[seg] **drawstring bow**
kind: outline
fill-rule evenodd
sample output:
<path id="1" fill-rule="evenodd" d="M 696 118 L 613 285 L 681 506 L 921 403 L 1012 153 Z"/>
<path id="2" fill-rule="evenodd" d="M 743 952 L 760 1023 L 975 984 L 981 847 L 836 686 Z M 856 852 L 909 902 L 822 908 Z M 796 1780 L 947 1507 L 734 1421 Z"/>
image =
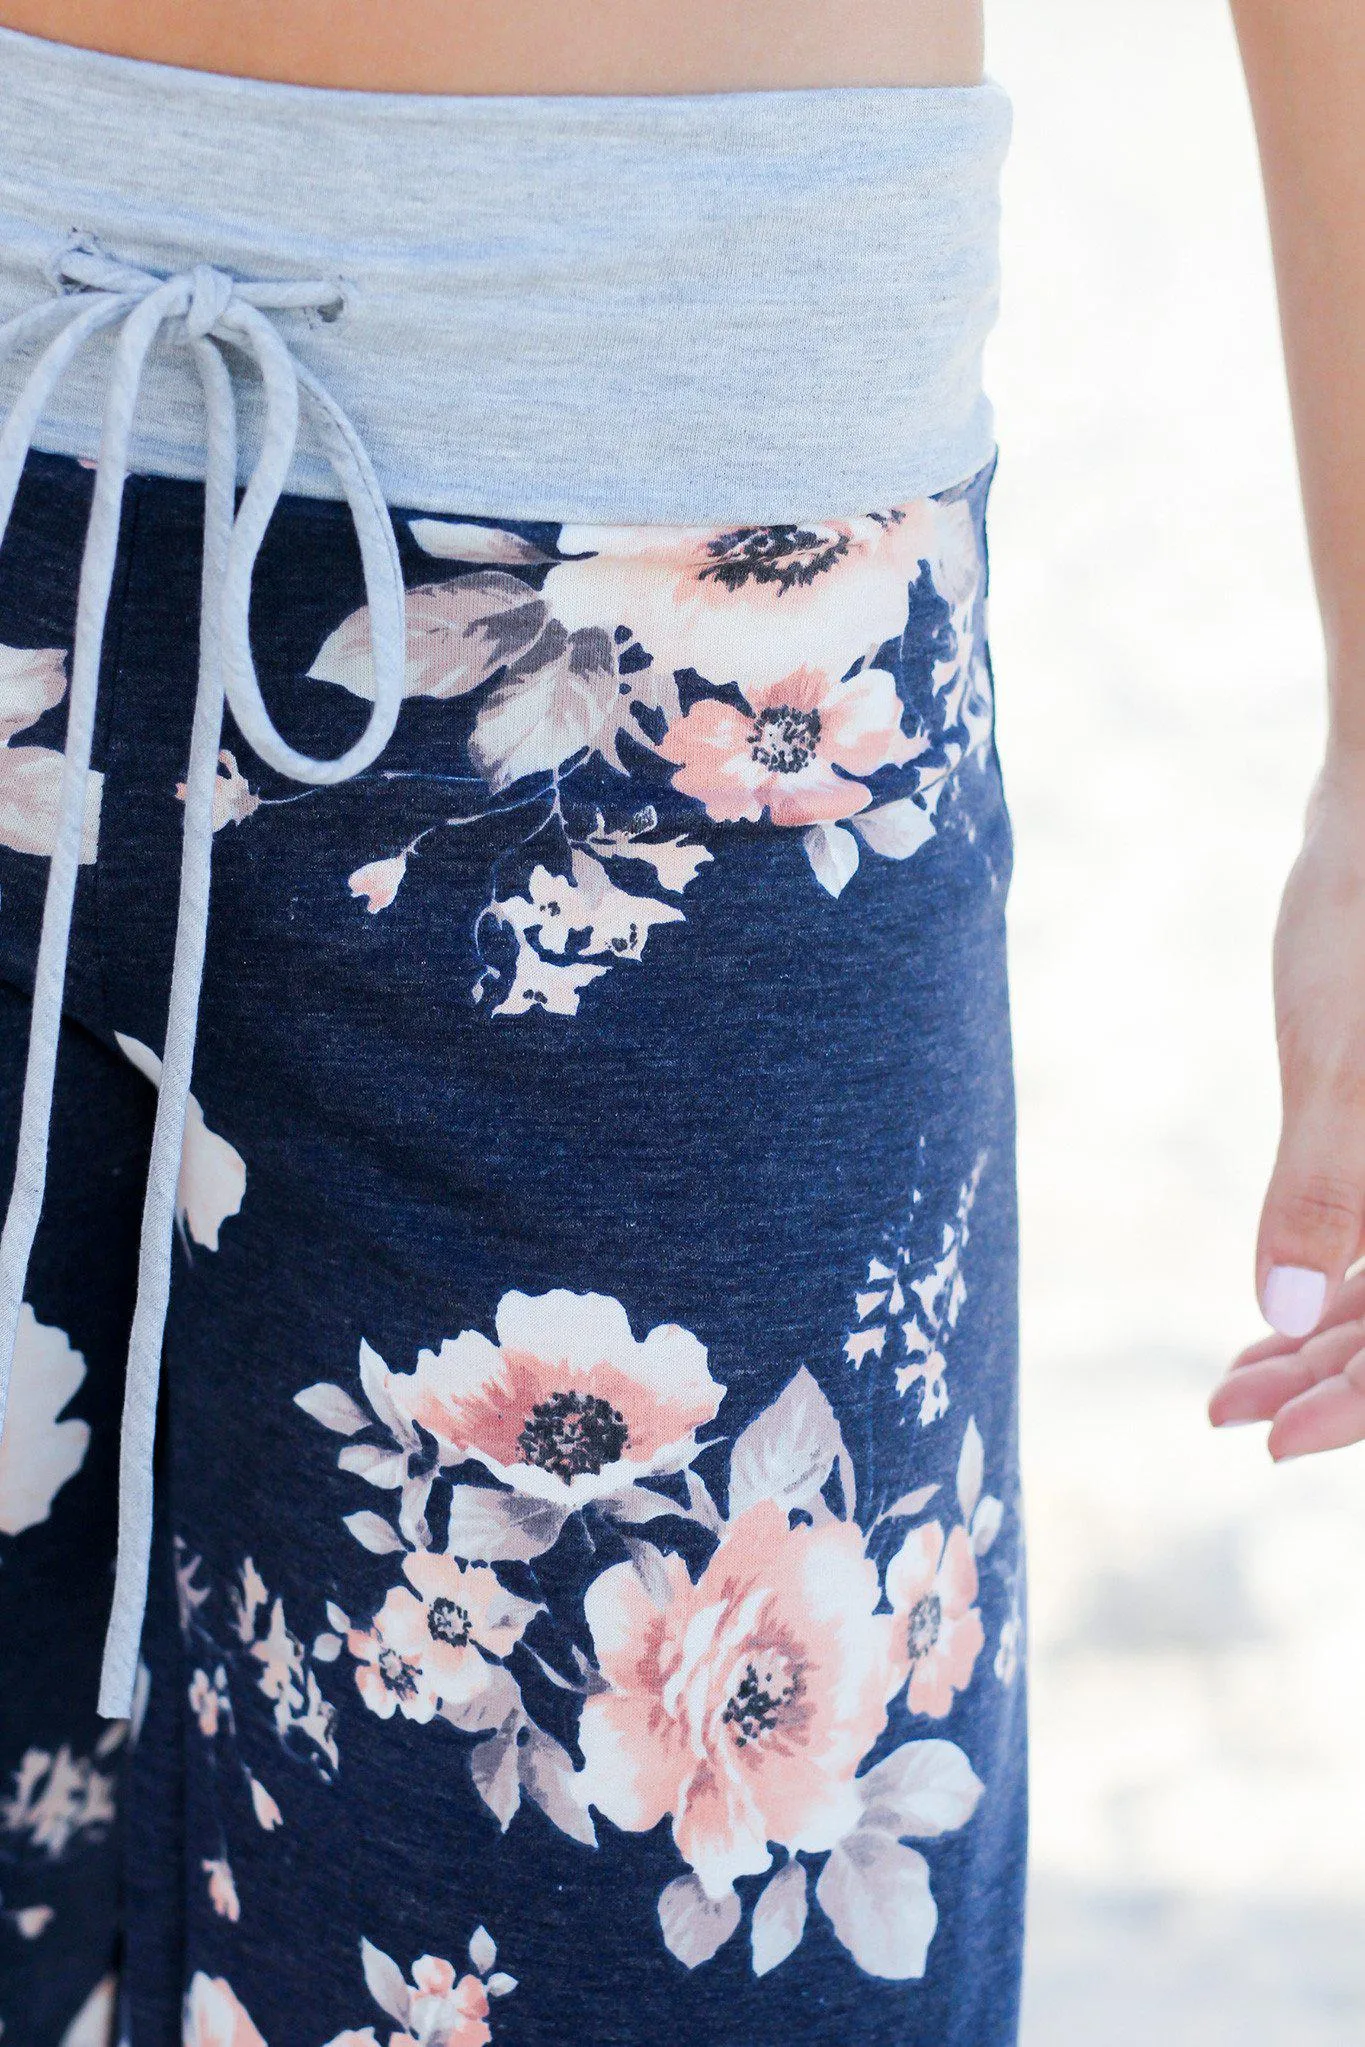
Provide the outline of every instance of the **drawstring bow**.
<path id="1" fill-rule="evenodd" d="M 0 1431 L 4 1417 L 28 1269 L 44 1197 L 54 1084 L 73 908 L 85 823 L 98 685 L 136 405 L 147 354 L 161 334 L 189 346 L 198 374 L 206 416 L 205 502 L 198 673 L 185 792 L 180 887 L 162 1066 L 144 1203 L 120 1442 L 117 1565 L 98 1699 L 101 1714 L 119 1719 L 130 1714 L 145 1610 L 152 1529 L 153 1447 L 180 1178 L 207 934 L 215 788 L 225 702 L 245 739 L 265 765 L 303 784 L 340 784 L 373 763 L 394 732 L 403 693 L 404 589 L 393 524 L 367 452 L 345 414 L 286 343 L 270 315 L 298 311 L 336 317 L 345 295 L 336 281 L 242 281 L 206 263 L 165 278 L 77 245 L 62 252 L 53 268 L 61 293 L 0 326 L 0 358 L 43 339 L 55 327 L 0 431 L 0 544 L 4 538 L 26 460 L 52 392 L 85 344 L 106 329 L 117 328 L 79 583 L 63 768 L 36 969 L 14 1181 L 0 1241 Z M 318 760 L 285 742 L 263 702 L 251 653 L 249 621 L 253 567 L 294 458 L 302 400 L 307 405 L 354 520 L 371 620 L 376 690 L 367 727 L 353 745 L 334 759 Z M 229 363 L 234 353 L 251 359 L 264 389 L 265 417 L 260 453 L 238 506 L 236 402 Z"/>

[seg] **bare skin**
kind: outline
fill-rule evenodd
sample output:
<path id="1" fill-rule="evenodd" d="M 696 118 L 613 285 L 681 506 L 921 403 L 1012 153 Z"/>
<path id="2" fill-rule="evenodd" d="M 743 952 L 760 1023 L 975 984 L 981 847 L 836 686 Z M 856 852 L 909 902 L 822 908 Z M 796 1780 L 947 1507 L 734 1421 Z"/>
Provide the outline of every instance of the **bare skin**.
<path id="1" fill-rule="evenodd" d="M 1271 1455 L 1282 1459 L 1365 1440 L 1365 1276 L 1344 1277 L 1365 1251 L 1365 255 L 1365 136 L 1358 115 L 1365 92 L 1365 13 L 1357 0 L 1232 0 L 1260 138 L 1280 289 L 1281 309 L 1307 519 L 1325 631 L 1330 713 L 1327 754 L 1309 806 L 1304 844 L 1286 888 L 1275 944 L 1274 981 L 1284 1109 L 1281 1142 L 1261 1221 L 1256 1273 L 1263 1300 L 1270 1269 L 1283 1265 L 1324 1276 L 1327 1296 L 1313 1331 L 1275 1335 L 1243 1352 L 1211 1398 L 1215 1424 L 1269 1420 Z"/>
<path id="2" fill-rule="evenodd" d="M 860 85 L 953 85 L 979 82 L 983 62 L 982 0 L 0 0 L 0 24 L 46 38 L 168 64 L 297 83 L 387 91 L 441 93 L 656 93 Z"/>

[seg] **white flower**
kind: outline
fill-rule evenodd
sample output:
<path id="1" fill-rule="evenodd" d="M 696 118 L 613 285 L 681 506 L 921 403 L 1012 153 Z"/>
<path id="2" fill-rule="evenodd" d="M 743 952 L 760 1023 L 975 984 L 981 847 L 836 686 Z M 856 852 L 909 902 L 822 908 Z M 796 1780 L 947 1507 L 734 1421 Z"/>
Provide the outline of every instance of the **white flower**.
<path id="1" fill-rule="evenodd" d="M 0 1533 L 12 1536 L 47 1519 L 56 1492 L 82 1467 L 90 1439 L 90 1426 L 81 1419 L 58 1419 L 60 1412 L 86 1377 L 85 1361 L 60 1328 L 39 1324 L 31 1307 L 25 1302 L 19 1320 L 4 1433 L 0 1440 Z"/>
<path id="2" fill-rule="evenodd" d="M 222 1223 L 239 1212 L 246 1188 L 246 1164 L 231 1144 L 207 1127 L 199 1101 L 189 1095 L 178 1194 L 178 1211 L 193 1241 L 216 1252 Z M 154 1085 L 159 1086 L 162 1062 L 149 1048 L 131 1036 L 115 1032 L 116 1040 L 127 1059 Z"/>
<path id="3" fill-rule="evenodd" d="M 55 649 L 31 650 L 0 646 L 0 844 L 22 853 L 50 857 L 55 840 L 64 757 L 53 747 L 13 745 L 12 740 L 62 700 L 66 692 L 65 653 Z M 96 861 L 103 776 L 89 773 L 80 859 L 85 865 Z"/>

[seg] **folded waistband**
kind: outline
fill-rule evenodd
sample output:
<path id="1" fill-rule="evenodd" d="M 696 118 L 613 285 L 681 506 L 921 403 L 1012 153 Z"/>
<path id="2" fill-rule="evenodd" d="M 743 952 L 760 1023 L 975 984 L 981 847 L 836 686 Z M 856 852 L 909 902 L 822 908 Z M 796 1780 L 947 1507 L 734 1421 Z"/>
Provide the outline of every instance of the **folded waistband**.
<path id="1" fill-rule="evenodd" d="M 998 184 L 1011 119 L 1000 88 L 875 88 L 654 97 L 468 97 L 368 94 L 255 82 L 132 62 L 0 30 L 0 321 L 52 296 L 62 256 L 74 242 L 157 274 L 209 265 L 237 279 L 337 279 L 343 310 L 287 313 L 289 345 L 355 423 L 390 504 L 525 519 L 683 524 L 780 522 L 898 504 L 964 480 L 989 458 L 994 437 L 980 359 L 996 311 Z M 130 459 L 144 473 L 203 475 L 203 399 L 186 349 L 157 343 L 147 366 Z M 95 455 L 113 342 L 97 336 L 51 398 L 36 442 L 52 452 Z M 296 491 L 336 494 L 326 455 L 302 446 L 289 480 Z M 255 459 L 262 417 L 249 391 L 243 408 L 242 475 Z M 0 363 L 0 414 L 14 400 L 28 365 Z"/>

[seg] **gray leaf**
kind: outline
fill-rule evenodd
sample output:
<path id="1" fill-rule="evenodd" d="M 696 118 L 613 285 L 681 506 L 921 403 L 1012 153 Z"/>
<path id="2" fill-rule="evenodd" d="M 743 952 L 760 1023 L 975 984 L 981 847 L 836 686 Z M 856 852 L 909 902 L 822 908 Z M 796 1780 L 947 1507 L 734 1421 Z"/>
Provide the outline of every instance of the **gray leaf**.
<path id="1" fill-rule="evenodd" d="M 845 1444 L 829 1401 L 809 1371 L 803 1366 L 775 1401 L 752 1421 L 735 1442 L 730 1462 L 729 1515 L 731 1521 L 759 1500 L 772 1500 L 786 1509 L 805 1508 L 818 1496 Z"/>
<path id="2" fill-rule="evenodd" d="M 471 1775 L 476 1789 L 497 1820 L 502 1831 L 506 1831 L 520 1804 L 521 1790 L 515 1730 L 494 1735 L 476 1746 L 470 1758 Z"/>
<path id="3" fill-rule="evenodd" d="M 720 1900 L 710 1900 L 694 1874 L 675 1879 L 662 1891 L 657 1907 L 666 1947 L 691 1970 L 711 1959 L 737 1929 L 741 1915 L 740 1899 L 732 1891 Z"/>
<path id="4" fill-rule="evenodd" d="M 962 1749 L 942 1739 L 922 1739 L 902 1744 L 857 1781 L 865 1806 L 861 1825 L 897 1837 L 934 1838 L 962 1827 L 975 1811 L 984 1789 Z"/>
<path id="5" fill-rule="evenodd" d="M 521 1782 L 524 1789 L 558 1829 L 584 1845 L 595 1847 L 597 1842 L 594 1826 L 581 1798 L 578 1777 L 566 1752 L 557 1742 L 537 1729 L 532 1729 L 526 1742 L 519 1750 Z"/>
<path id="6" fill-rule="evenodd" d="M 490 1487 L 459 1485 L 452 1488 L 447 1553 L 472 1561 L 528 1561 L 552 1547 L 563 1528 L 565 1510 L 538 1499 Z"/>
<path id="7" fill-rule="evenodd" d="M 938 1916 L 930 1888 L 928 1865 L 920 1854 L 885 1835 L 859 1831 L 831 1852 L 817 1882 L 816 1895 L 841 1941 L 866 1973 L 888 1980 L 917 1980 L 923 1976 Z"/>
<path id="8" fill-rule="evenodd" d="M 770 1880 L 755 1905 L 752 1924 L 752 1949 L 754 1973 L 759 1976 L 765 1975 L 787 1958 L 801 1942 L 806 1923 L 808 1910 L 806 1870 L 802 1864 L 793 1859 Z"/>

